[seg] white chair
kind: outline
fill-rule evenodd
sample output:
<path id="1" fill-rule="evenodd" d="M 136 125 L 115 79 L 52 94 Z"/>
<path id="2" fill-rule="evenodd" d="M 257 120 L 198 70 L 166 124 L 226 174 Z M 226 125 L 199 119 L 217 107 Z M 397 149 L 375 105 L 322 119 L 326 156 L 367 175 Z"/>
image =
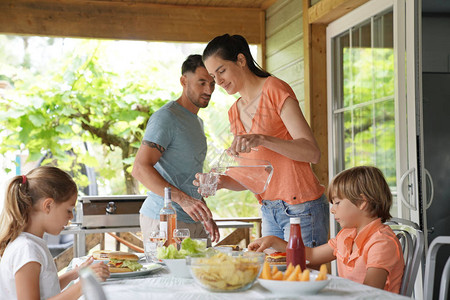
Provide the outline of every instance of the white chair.
<path id="1" fill-rule="evenodd" d="M 410 221 L 396 218 L 392 218 L 391 220 L 385 223 L 385 224 L 390 226 L 399 239 L 402 248 L 405 261 L 405 267 L 401 285 L 400 294 L 408 297 L 412 296 L 419 267 L 423 259 L 424 247 L 424 237 L 423 232 L 419 229 L 418 225 Z"/>
<path id="2" fill-rule="evenodd" d="M 93 272 L 90 268 L 84 268 L 80 270 L 80 279 L 82 284 L 82 288 L 84 297 L 85 300 L 107 300 L 107 298 L 100 283 L 97 279 Z"/>
<path id="3" fill-rule="evenodd" d="M 428 253 L 426 259 L 425 271 L 424 288 L 424 300 L 431 300 L 433 297 L 433 292 L 435 272 L 436 261 L 437 253 L 440 247 L 445 244 L 450 244 L 450 236 L 439 236 L 433 240 L 429 247 Z M 446 263 L 444 267 L 441 279 L 439 295 L 439 300 L 445 300 L 448 294 L 448 290 L 450 275 L 450 258 L 448 258 Z"/>

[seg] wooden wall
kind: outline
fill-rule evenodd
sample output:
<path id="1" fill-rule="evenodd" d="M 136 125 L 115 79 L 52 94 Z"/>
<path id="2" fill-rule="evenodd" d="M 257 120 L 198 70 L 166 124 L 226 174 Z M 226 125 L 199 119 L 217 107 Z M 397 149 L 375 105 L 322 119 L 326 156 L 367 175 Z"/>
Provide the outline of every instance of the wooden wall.
<path id="1" fill-rule="evenodd" d="M 326 186 L 328 183 L 328 148 L 326 100 L 326 73 L 310 73 L 309 64 L 310 56 L 306 57 L 308 64 L 305 65 L 305 50 L 310 48 L 311 40 L 311 35 L 304 36 L 304 4 L 302 0 L 280 0 L 267 9 L 266 14 L 266 69 L 273 74 L 288 83 L 293 89 L 299 101 L 305 117 L 310 125 L 321 150 L 321 158 L 320 163 L 312 166 L 320 182 Z M 311 94 L 314 86 L 313 82 L 319 78 L 322 85 L 321 89 L 316 88 L 316 92 L 323 91 L 319 94 Z M 319 38 L 323 43 L 323 35 L 319 32 L 313 32 L 313 38 Z M 319 48 L 314 48 L 319 51 L 325 51 L 325 49 Z M 325 64 L 326 60 L 321 61 Z M 323 85 L 325 79 L 325 87 Z"/>
<path id="2" fill-rule="evenodd" d="M 271 73 L 288 83 L 293 89 L 298 99 L 303 111 L 304 107 L 304 70 L 303 37 L 302 0 L 279 0 L 266 10 L 266 69 Z"/>

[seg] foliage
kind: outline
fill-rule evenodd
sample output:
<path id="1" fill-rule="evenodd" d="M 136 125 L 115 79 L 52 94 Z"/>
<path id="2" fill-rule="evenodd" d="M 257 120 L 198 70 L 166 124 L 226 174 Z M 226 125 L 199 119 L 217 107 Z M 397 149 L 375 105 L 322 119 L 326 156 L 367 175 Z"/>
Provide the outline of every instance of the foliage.
<path id="1" fill-rule="evenodd" d="M 102 165 L 91 153 L 87 152 L 86 143 L 112 151 L 118 150 L 121 154 L 121 166 L 127 185 L 127 193 L 136 193 L 137 185 L 130 175 L 130 168 L 150 115 L 166 102 L 162 99 L 163 91 L 156 86 L 148 75 L 142 74 L 138 77 L 132 74 L 119 75 L 103 68 L 99 62 L 102 52 L 100 41 L 92 51 L 76 53 L 66 61 L 60 72 L 54 74 L 44 82 L 37 73 L 33 82 L 18 80 L 13 80 L 15 88 L 5 95 L 1 100 L 0 125 L 4 134 L 0 150 L 2 154 L 8 151 L 29 151 L 29 161 L 38 161 L 45 153 L 51 153 L 41 164 L 57 163 L 60 167 L 73 173 L 79 185 L 87 185 L 87 178 L 80 174 L 80 162 L 95 169 L 102 178 L 110 179 L 116 176 L 115 172 L 111 172 L 113 161 L 106 159 Z M 172 93 L 164 93 L 168 95 L 165 99 L 175 98 Z"/>
<path id="2" fill-rule="evenodd" d="M 0 154 L 11 153 L 28 153 L 28 161 L 36 161 L 45 157 L 43 164 L 57 162 L 60 167 L 72 173 L 80 186 L 87 186 L 88 178 L 80 173 L 81 163 L 94 168 L 97 175 L 97 180 L 110 194 L 145 193 L 146 189 L 134 182 L 129 173 L 147 121 L 151 114 L 164 104 L 166 100 L 176 99 L 181 88 L 178 81 L 180 65 L 186 56 L 180 49 L 199 54 L 204 46 L 138 42 L 143 43 L 131 53 L 129 47 L 126 58 L 117 51 L 112 55 L 113 59 L 106 59 L 112 48 L 121 48 L 120 41 L 105 41 L 9 36 L 0 36 L 0 81 L 6 82 L 12 87 L 0 95 Z M 209 149 L 204 169 L 208 169 L 224 148 L 231 144 L 232 137 L 229 131 L 227 110 L 235 98 L 226 96 L 224 91 L 218 88 L 209 107 L 200 111 L 199 115 L 204 120 Z M 206 200 L 216 217 L 242 217 L 258 215 L 259 204 L 251 192 L 234 192 L 222 190 Z M 168 47 L 175 55 L 168 55 Z"/>
<path id="3" fill-rule="evenodd" d="M 395 124 L 394 93 L 395 89 L 394 80 L 394 53 L 392 49 L 386 48 L 345 48 L 343 54 L 343 95 L 342 103 L 338 103 L 337 109 L 341 109 L 340 123 L 343 134 L 344 143 L 341 155 L 343 156 L 345 165 L 344 169 L 360 165 L 375 165 L 382 170 L 390 186 L 394 188 L 396 184 L 395 139 Z"/>

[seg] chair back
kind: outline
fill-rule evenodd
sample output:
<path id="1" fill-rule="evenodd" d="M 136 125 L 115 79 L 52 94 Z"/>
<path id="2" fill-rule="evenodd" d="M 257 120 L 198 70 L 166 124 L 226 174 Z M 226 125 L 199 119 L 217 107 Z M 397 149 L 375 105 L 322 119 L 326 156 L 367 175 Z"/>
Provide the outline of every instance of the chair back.
<path id="1" fill-rule="evenodd" d="M 429 247 L 426 259 L 425 269 L 424 290 L 424 300 L 431 300 L 433 296 L 433 292 L 435 272 L 436 261 L 437 253 L 440 247 L 445 244 L 450 244 L 450 236 L 439 236 L 433 240 Z M 439 300 L 443 300 L 447 298 L 448 292 L 448 288 L 450 276 L 450 258 L 448 258 L 443 270 L 440 287 L 439 296 Z"/>
<path id="2" fill-rule="evenodd" d="M 390 226 L 399 239 L 402 248 L 405 261 L 405 267 L 400 290 L 400 294 L 408 297 L 412 296 L 419 267 L 423 259 L 424 247 L 424 236 L 422 231 L 418 229 L 418 225 L 408 220 L 405 220 L 394 218 L 385 224 Z"/>
<path id="3" fill-rule="evenodd" d="M 80 270 L 80 279 L 81 281 L 84 298 L 86 300 L 107 300 L 107 298 L 100 283 L 97 279 L 93 272 L 90 268 L 84 268 Z"/>

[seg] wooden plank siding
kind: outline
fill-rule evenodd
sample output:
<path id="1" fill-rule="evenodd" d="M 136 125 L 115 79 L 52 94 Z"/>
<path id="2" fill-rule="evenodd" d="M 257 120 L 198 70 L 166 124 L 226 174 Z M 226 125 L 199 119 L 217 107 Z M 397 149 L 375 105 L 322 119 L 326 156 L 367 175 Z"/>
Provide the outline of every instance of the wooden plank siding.
<path id="1" fill-rule="evenodd" d="M 293 89 L 303 110 L 304 107 L 304 91 L 303 44 L 302 4 L 301 0 L 279 0 L 266 10 L 266 68 L 269 72 L 288 83 Z"/>
<path id="2" fill-rule="evenodd" d="M 156 4 L 141 2 L 79 0 L 1 0 L 0 5 L 0 32 L 4 33 L 49 36 L 98 38 L 164 41 L 207 42 L 214 37 L 226 33 L 244 35 L 251 44 L 263 44 L 261 28 L 264 28 L 264 10 L 257 8 L 239 8 L 184 6 Z"/>
<path id="3" fill-rule="evenodd" d="M 311 47 L 310 34 L 304 35 L 305 30 L 305 20 L 307 29 L 309 28 L 308 17 L 304 18 L 304 4 L 302 0 L 285 0 L 277 2 L 266 11 L 266 66 L 267 70 L 276 76 L 290 84 L 300 102 L 301 107 L 306 119 L 310 125 L 321 150 L 321 158 L 319 164 L 313 165 L 313 168 L 319 180 L 322 184 L 327 185 L 328 181 L 328 151 L 326 86 L 326 72 L 324 77 L 317 77 L 316 74 L 310 79 L 310 56 L 305 57 L 305 51 Z M 324 41 L 324 35 L 316 36 L 320 32 L 315 32 L 314 37 Z M 325 51 L 325 48 L 315 47 L 315 51 Z M 322 92 L 319 94 L 317 89 L 320 85 Z M 309 10 L 309 3 L 307 4 L 305 12 Z M 314 86 L 310 83 L 319 80 Z M 321 62 L 326 65 L 326 58 Z"/>

